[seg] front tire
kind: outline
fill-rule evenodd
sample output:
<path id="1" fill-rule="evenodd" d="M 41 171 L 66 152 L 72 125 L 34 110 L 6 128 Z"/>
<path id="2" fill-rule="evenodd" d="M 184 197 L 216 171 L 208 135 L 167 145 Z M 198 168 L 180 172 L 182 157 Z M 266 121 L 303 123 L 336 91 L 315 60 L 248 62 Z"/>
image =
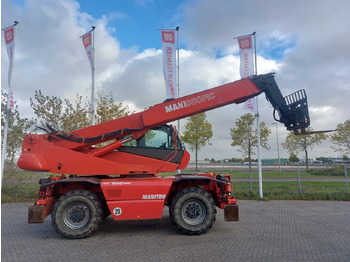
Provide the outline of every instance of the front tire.
<path id="1" fill-rule="evenodd" d="M 95 193 L 87 190 L 73 190 L 61 196 L 54 205 L 52 213 L 52 224 L 56 232 L 60 234 L 62 237 L 70 239 L 79 239 L 91 236 L 98 228 L 104 217 L 103 209 L 99 199 Z"/>
<path id="2" fill-rule="evenodd" d="M 187 235 L 199 235 L 204 233 L 211 228 L 216 218 L 216 212 L 215 203 L 212 198 L 210 194 L 204 190 L 200 188 L 194 187 L 188 187 L 178 192 L 174 198 L 170 207 L 170 217 L 171 221 L 175 224 L 180 232 Z"/>

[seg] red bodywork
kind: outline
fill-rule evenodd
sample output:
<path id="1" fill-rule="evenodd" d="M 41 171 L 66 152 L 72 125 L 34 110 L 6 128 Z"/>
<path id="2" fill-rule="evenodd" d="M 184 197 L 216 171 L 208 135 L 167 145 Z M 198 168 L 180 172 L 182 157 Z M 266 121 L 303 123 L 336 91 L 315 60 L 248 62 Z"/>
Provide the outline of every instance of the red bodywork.
<path id="1" fill-rule="evenodd" d="M 40 135 L 29 134 L 24 138 L 22 152 L 17 165 L 23 169 L 39 171 L 46 171 L 61 174 L 91 175 L 112 174 L 155 174 L 159 172 L 172 172 L 178 169 L 185 169 L 189 160 L 189 153 L 184 153 L 183 160 L 178 163 L 136 156 L 117 150 L 123 146 L 120 139 L 129 135 L 136 139 L 142 136 L 150 129 L 180 119 L 232 103 L 240 103 L 260 93 L 260 89 L 249 79 L 244 79 L 198 93 L 162 103 L 149 108 L 144 111 L 103 123 L 71 132 L 63 136 L 57 133 Z M 101 148 L 93 146 L 113 139 L 117 141 Z M 89 142 L 93 137 L 101 137 L 97 141 Z M 69 137 L 75 140 L 64 139 Z"/>
<path id="2" fill-rule="evenodd" d="M 41 181 L 41 187 L 36 205 L 45 207 L 41 218 L 32 220 L 32 222 L 42 222 L 51 213 L 53 206 L 59 197 L 72 190 L 81 189 L 87 189 L 97 194 L 107 206 L 114 219 L 120 220 L 161 218 L 164 205 L 169 202 L 176 192 L 186 187 L 201 187 L 210 194 L 218 207 L 223 209 L 225 205 L 236 204 L 236 200 L 231 195 L 232 187 L 229 175 L 201 174 L 166 177 L 157 177 L 158 172 L 172 172 L 178 169 L 185 169 L 190 159 L 188 152 L 177 146 L 172 150 L 164 151 L 163 156 L 154 157 L 150 155 L 138 154 L 123 150 L 125 141 L 141 139 L 150 130 L 172 121 L 180 119 L 232 103 L 240 103 L 259 94 L 261 90 L 249 79 L 244 79 L 190 95 L 161 103 L 149 108 L 144 111 L 103 123 L 64 134 L 57 132 L 39 135 L 33 134 L 26 135 L 23 142 L 22 152 L 17 165 L 23 169 L 56 173 L 62 175 Z M 103 146 L 95 147 L 103 142 Z M 64 174 L 72 174 L 68 178 Z M 106 145 L 106 141 L 113 141 Z"/>
<path id="3" fill-rule="evenodd" d="M 220 181 L 215 173 L 203 173 L 201 174 L 138 178 L 108 178 L 84 177 L 68 178 L 64 176 L 50 177 L 40 188 L 36 205 L 42 205 L 46 207 L 41 221 L 35 221 L 40 223 L 51 213 L 53 206 L 59 197 L 72 190 L 81 189 L 87 189 L 97 194 L 100 198 L 104 200 L 110 212 L 115 220 L 157 219 L 162 217 L 164 206 L 170 203 L 173 196 L 179 191 L 186 187 L 201 187 L 212 195 L 213 199 L 218 207 L 223 209 L 225 205 L 237 204 L 236 199 L 231 194 L 232 188 L 230 175 L 218 175 L 224 178 Z"/>

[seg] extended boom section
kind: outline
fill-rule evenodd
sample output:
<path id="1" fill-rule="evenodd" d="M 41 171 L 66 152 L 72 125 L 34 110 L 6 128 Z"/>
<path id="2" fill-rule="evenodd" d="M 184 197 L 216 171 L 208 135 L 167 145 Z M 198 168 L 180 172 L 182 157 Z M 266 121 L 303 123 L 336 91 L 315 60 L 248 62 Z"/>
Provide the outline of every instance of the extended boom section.
<path id="1" fill-rule="evenodd" d="M 41 135 L 29 134 L 24 139 L 21 155 L 18 162 L 18 166 L 24 169 L 64 174 L 89 175 L 112 174 L 154 174 L 158 172 L 172 172 L 178 169 L 185 169 L 190 157 L 179 142 L 175 156 L 170 159 L 169 155 L 175 148 L 171 145 L 173 130 L 162 130 L 166 133 L 159 136 L 167 137 L 164 146 L 169 151 L 160 153 L 156 148 L 162 147 L 163 143 L 159 145 L 153 141 L 142 141 L 148 139 L 146 133 L 160 133 L 156 129 L 169 122 L 187 117 L 233 103 L 239 104 L 263 92 L 274 107 L 274 118 L 284 124 L 288 130 L 303 130 L 310 125 L 306 95 L 304 89 L 283 98 L 274 78 L 274 74 L 265 74 L 244 79 L 169 101 L 150 107 L 144 111 L 103 123 L 67 133 L 60 132 L 50 129 L 50 133 Z M 111 140 L 115 142 L 96 147 L 94 146 Z M 276 110 L 280 116 L 278 120 L 275 115 Z"/>

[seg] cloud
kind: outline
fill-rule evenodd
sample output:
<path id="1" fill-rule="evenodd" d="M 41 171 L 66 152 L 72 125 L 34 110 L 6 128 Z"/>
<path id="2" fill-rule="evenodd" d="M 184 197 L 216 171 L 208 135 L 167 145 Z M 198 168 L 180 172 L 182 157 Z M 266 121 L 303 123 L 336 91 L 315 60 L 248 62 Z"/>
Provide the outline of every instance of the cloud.
<path id="1" fill-rule="evenodd" d="M 350 36 L 347 32 L 350 24 L 348 13 L 350 3 L 338 0 L 338 1 L 265 1 L 202 1 L 198 0 L 191 3 L 184 8 L 184 17 L 187 27 L 186 36 L 188 45 L 202 50 L 227 49 L 227 45 L 231 45 L 233 37 L 257 31 L 257 51 L 263 56 L 278 59 L 280 66 L 277 71 L 276 78 L 283 94 L 288 94 L 302 88 L 306 90 L 308 96 L 311 119 L 311 126 L 315 129 L 334 129 L 338 123 L 342 123 L 349 118 L 350 109 L 347 102 L 350 94 L 350 85 L 349 64 L 350 54 L 347 50 Z M 328 143 L 324 143 L 310 154 L 314 157 L 332 153 Z M 271 49 L 281 53 L 270 55 Z M 258 59 L 258 73 L 262 66 Z M 281 130 L 284 136 L 285 131 Z"/>
<path id="2" fill-rule="evenodd" d="M 258 1 L 197 0 L 183 2 L 170 20 L 180 22 L 182 47 L 180 53 L 180 95 L 186 95 L 239 79 L 239 61 L 237 45 L 233 37 L 257 31 L 258 73 L 277 72 L 276 79 L 284 96 L 303 88 L 308 94 L 312 128 L 317 129 L 332 129 L 349 118 L 350 112 L 348 101 L 350 93 L 350 82 L 349 67 L 350 54 L 347 50 L 350 36 L 347 32 L 350 21 L 348 14 L 350 2 L 337 0 L 331 1 Z M 129 15 L 116 12 L 99 18 L 81 11 L 79 3 L 73 0 L 27 0 L 21 5 L 14 1 L 2 0 L 2 26 L 9 25 L 15 20 L 19 20 L 13 83 L 15 97 L 24 115 L 32 114 L 27 97 L 33 97 L 35 90 L 40 89 L 47 95 L 53 95 L 74 99 L 76 93 L 89 97 L 91 85 L 91 69 L 81 42 L 80 36 L 95 26 L 96 68 L 95 73 L 96 87 L 114 92 L 115 99 L 129 105 L 132 110 L 138 111 L 165 100 L 165 93 L 162 66 L 162 52 L 156 48 L 150 48 L 140 51 L 133 47 L 121 49 L 119 40 L 113 35 L 116 29 L 110 22 L 116 18 L 123 19 Z M 231 139 L 229 133 L 237 118 L 247 112 L 243 110 L 243 105 L 230 105 L 207 113 L 208 119 L 213 126 L 212 146 L 207 146 L 200 151 L 200 158 L 208 157 L 218 159 L 242 156 L 231 145 Z M 272 150 L 263 152 L 263 157 L 276 157 L 276 139 L 271 107 L 261 94 L 259 101 L 260 118 L 272 131 L 270 142 Z M 7 89 L 7 80 L 8 60 L 4 44 L 1 51 L 2 88 Z M 314 157 L 333 153 L 326 143 L 314 149 L 310 155 Z M 278 124 L 280 144 L 287 134 L 284 127 Z M 280 148 L 282 157 L 288 157 L 288 153 Z M 181 120 L 182 129 L 186 120 Z"/>

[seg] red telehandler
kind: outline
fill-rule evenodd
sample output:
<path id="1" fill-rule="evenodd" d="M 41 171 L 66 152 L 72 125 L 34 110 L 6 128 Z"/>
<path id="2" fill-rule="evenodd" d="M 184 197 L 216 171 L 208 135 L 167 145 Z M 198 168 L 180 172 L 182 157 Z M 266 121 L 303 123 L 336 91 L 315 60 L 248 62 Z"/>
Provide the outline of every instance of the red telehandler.
<path id="1" fill-rule="evenodd" d="M 287 129 L 303 133 L 310 123 L 306 95 L 304 89 L 283 98 L 274 78 L 274 74 L 268 74 L 254 76 L 183 97 L 163 102 L 138 113 L 67 133 L 60 132 L 47 125 L 46 134 L 27 134 L 24 139 L 21 155 L 17 164 L 22 169 L 59 174 L 38 180 L 40 187 L 37 200 L 33 206 L 29 207 L 28 223 L 41 223 L 51 214 L 53 227 L 62 237 L 75 239 L 88 237 L 96 231 L 104 218 L 111 214 L 114 220 L 161 219 L 165 205 L 169 206 L 170 219 L 182 234 L 197 235 L 204 233 L 213 226 L 216 216 L 216 207 L 224 209 L 225 221 L 238 221 L 238 202 L 233 196 L 230 175 L 210 173 L 180 174 L 173 176 L 157 176 L 162 172 L 172 172 L 186 168 L 190 158 L 189 154 L 180 141 L 175 129 L 166 123 L 233 103 L 239 104 L 263 92 L 274 108 L 274 118 L 285 125 Z"/>

